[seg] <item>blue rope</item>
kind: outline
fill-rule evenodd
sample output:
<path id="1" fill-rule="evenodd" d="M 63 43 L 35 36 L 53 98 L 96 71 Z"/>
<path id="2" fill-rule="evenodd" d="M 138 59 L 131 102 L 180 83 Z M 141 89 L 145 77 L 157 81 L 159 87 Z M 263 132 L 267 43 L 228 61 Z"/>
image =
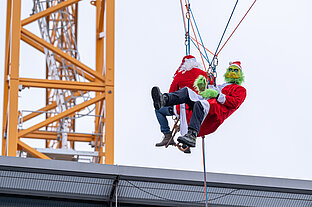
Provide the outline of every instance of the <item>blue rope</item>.
<path id="1" fill-rule="evenodd" d="M 191 9 L 190 7 L 190 13 L 194 22 L 196 29 L 200 39 L 202 45 L 206 56 L 205 60 L 206 59 L 209 65 L 210 65 L 210 64 L 207 52 L 202 39 L 197 25 L 195 18 Z M 189 0 L 188 0 L 188 4 L 189 4 Z"/>
<path id="2" fill-rule="evenodd" d="M 202 143 L 203 147 L 202 145 L 203 151 L 203 159 L 204 175 L 204 184 L 206 191 L 205 189 L 207 202 L 206 205 L 207 203 L 207 207 L 208 207 L 208 189 L 206 179 L 206 174 L 207 176 L 206 171 L 206 166 L 205 162 L 206 164 L 205 157 L 205 143 L 204 139 L 205 141 L 205 136 L 203 136 L 202 139 Z"/>
<path id="3" fill-rule="evenodd" d="M 240 0 L 237 0 L 231 14 L 226 26 L 221 38 L 219 42 L 218 46 L 211 62 L 210 67 L 213 62 L 215 58 L 218 51 L 220 45 L 222 41 L 224 36 L 229 24 L 235 10 L 238 2 Z M 215 68 L 214 69 L 215 71 Z"/>
<path id="4" fill-rule="evenodd" d="M 208 63 L 209 63 L 209 61 L 201 51 L 198 47 L 194 41 L 194 40 L 191 39 L 191 41 L 201 54 Z"/>
<path id="5" fill-rule="evenodd" d="M 181 1 L 180 0 L 181 10 L 182 18 L 185 32 L 186 34 L 186 26 L 184 21 L 183 10 L 183 6 Z"/>
<path id="6" fill-rule="evenodd" d="M 186 32 L 187 36 L 186 39 L 187 37 L 187 46 L 186 44 L 187 50 L 187 55 L 190 55 L 190 32 L 189 34 L 190 28 L 190 19 L 191 18 L 187 17 L 188 21 L 187 34 Z M 187 13 L 189 13 L 190 8 L 190 4 L 188 4 L 187 10 L 188 8 Z"/>
<path id="7" fill-rule="evenodd" d="M 184 28 L 185 34 L 185 37 L 187 33 L 186 26 L 184 19 L 183 6 L 181 1 L 180 0 L 181 11 Z M 186 55 L 188 55 L 188 49 L 186 45 Z"/>

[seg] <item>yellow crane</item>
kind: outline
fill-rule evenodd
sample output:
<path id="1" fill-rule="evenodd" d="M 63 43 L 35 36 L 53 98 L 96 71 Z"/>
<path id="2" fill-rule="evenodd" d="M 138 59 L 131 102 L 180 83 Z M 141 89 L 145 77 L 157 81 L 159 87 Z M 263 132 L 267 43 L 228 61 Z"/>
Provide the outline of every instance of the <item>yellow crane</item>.
<path id="1" fill-rule="evenodd" d="M 22 7 L 21 0 L 7 0 L 6 38 L 5 43 L 4 92 L 3 115 L 2 156 L 22 156 L 49 159 L 78 160 L 87 157 L 90 162 L 110 164 L 114 164 L 114 30 L 115 0 L 98 0 L 90 1 L 91 6 L 96 7 L 96 59 L 95 68 L 91 68 L 80 61 L 77 47 L 78 33 L 77 34 L 79 0 L 34 0 L 33 15 L 21 20 L 21 13 Z M 21 40 L 45 55 L 46 67 L 41 69 L 45 71 L 45 79 L 20 77 L 20 68 L 24 68 L 19 59 L 24 57 L 20 53 L 20 44 Z M 40 88 L 45 91 L 45 97 L 35 97 L 45 101 L 45 105 L 35 110 L 19 110 L 19 93 L 25 88 Z M 94 126 L 88 133 L 81 133 L 75 123 L 87 116 L 93 118 Z M 75 142 L 88 142 L 92 147 L 92 151 L 79 151 L 75 149 Z M 44 140 L 45 148 L 39 148 L 34 145 L 26 144 L 23 139 L 37 139 Z M 25 28 L 25 26 L 34 22 L 38 22 L 40 35 Z M 23 127 L 27 122 L 27 128 Z"/>

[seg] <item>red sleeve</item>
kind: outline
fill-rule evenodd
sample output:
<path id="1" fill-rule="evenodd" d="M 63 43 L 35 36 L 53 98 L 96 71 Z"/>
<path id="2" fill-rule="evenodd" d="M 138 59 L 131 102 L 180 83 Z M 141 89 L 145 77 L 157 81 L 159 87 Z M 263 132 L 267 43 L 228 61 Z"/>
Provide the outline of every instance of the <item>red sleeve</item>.
<path id="1" fill-rule="evenodd" d="M 203 75 L 207 80 L 208 76 L 207 72 L 203 71 L 204 70 L 199 70 L 201 71 L 200 74 L 201 75 Z"/>
<path id="2" fill-rule="evenodd" d="M 169 93 L 177 91 L 179 89 L 178 82 L 178 77 L 177 76 L 179 75 L 176 75 L 173 80 L 170 86 Z"/>
<path id="3" fill-rule="evenodd" d="M 217 101 L 219 102 L 228 108 L 233 109 L 237 109 L 244 101 L 246 97 L 246 90 L 244 87 L 240 86 L 236 88 L 235 87 L 234 91 L 226 95 L 221 93 L 218 98 Z"/>

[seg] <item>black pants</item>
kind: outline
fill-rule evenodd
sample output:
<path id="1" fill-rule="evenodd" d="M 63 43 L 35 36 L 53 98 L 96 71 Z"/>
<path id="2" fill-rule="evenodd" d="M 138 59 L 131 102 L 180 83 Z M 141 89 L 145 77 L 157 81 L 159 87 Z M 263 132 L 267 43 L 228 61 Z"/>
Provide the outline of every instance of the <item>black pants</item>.
<path id="1" fill-rule="evenodd" d="M 171 106 L 185 103 L 189 106 L 192 111 L 192 114 L 190 122 L 188 128 L 194 130 L 196 130 L 198 134 L 201 125 L 205 117 L 204 109 L 200 101 L 197 101 L 195 102 L 190 99 L 188 91 L 188 88 L 185 87 L 177 91 L 171 93 L 167 93 L 164 95 L 167 95 L 169 100 L 168 101 L 166 104 L 166 106 Z"/>

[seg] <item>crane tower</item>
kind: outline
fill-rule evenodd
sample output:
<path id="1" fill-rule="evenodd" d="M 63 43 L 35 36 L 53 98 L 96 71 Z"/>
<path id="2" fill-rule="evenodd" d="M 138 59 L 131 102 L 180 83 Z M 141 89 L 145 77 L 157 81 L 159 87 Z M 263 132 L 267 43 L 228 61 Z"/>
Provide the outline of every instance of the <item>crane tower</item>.
<path id="1" fill-rule="evenodd" d="M 98 0 L 90 1 L 90 6 L 95 7 L 96 16 L 95 69 L 88 66 L 81 61 L 77 45 L 78 37 L 78 16 L 79 0 L 33 0 L 32 15 L 21 20 L 22 0 L 7 0 L 6 40 L 5 51 L 3 120 L 2 143 L 2 156 L 11 156 L 33 157 L 45 159 L 52 159 L 82 161 L 110 164 L 114 164 L 114 10 L 115 4 L 114 0 Z M 45 59 L 45 67 L 32 69 L 45 73 L 45 78 L 20 77 L 20 69 L 24 67 L 20 62 L 20 58 L 24 58 L 20 51 L 21 40 L 31 46 L 33 50 L 39 51 Z M 34 100 L 40 100 L 44 105 L 38 108 L 22 108 L 19 103 L 24 97 L 23 91 L 27 89 L 29 94 L 35 88 L 43 90 L 43 96 L 34 96 Z M 81 132 L 78 123 L 90 122 L 92 119 L 93 126 L 86 132 Z M 88 143 L 91 148 L 87 150 L 76 150 L 78 143 Z M 37 24 L 38 28 L 37 33 L 25 28 L 28 24 Z M 28 140 L 42 140 L 40 147 L 34 142 Z"/>

